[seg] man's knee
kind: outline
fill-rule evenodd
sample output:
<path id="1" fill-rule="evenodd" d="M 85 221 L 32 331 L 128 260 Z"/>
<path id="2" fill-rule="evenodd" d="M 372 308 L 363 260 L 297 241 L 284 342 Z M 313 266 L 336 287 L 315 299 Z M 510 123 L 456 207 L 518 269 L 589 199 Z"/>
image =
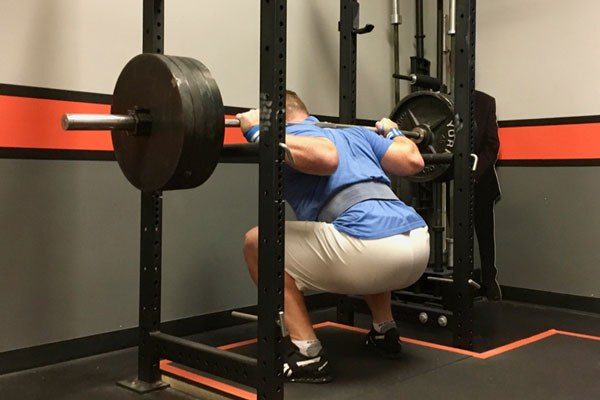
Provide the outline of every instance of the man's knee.
<path id="1" fill-rule="evenodd" d="M 252 257 L 256 257 L 258 253 L 258 227 L 254 227 L 248 231 L 245 235 L 244 240 L 243 250 L 245 258 Z"/>

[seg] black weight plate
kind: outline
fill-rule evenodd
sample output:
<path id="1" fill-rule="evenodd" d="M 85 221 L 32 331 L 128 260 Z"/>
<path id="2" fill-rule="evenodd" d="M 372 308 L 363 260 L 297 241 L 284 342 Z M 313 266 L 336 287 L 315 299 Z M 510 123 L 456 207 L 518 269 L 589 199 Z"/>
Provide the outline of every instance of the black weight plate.
<path id="1" fill-rule="evenodd" d="M 152 123 L 150 135 L 135 136 L 125 131 L 113 130 L 112 137 L 117 161 L 127 179 L 137 188 L 144 191 L 184 189 L 196 187 L 206 181 L 215 168 L 222 145 L 224 129 L 223 108 L 217 85 L 212 78 L 207 79 L 201 68 L 189 69 L 180 58 L 155 54 L 142 54 L 134 58 L 126 65 L 118 79 L 113 96 L 112 114 L 125 114 L 134 109 L 150 111 Z M 220 113 L 219 118 L 213 117 Z M 205 83 L 201 85 L 195 81 Z"/>
<path id="2" fill-rule="evenodd" d="M 186 137 L 194 127 L 184 117 L 190 113 L 191 107 L 179 82 L 183 80 L 180 70 L 164 55 L 152 54 L 141 54 L 129 61 L 120 74 L 113 95 L 113 103 L 111 111 L 114 114 L 127 114 L 130 110 L 139 109 L 149 111 L 152 119 L 151 133 L 147 135 L 131 135 L 128 131 L 113 130 L 112 137 L 116 158 L 125 176 L 137 188 L 144 191 L 164 190 L 177 177 L 180 158 Z"/>
<path id="3" fill-rule="evenodd" d="M 172 57 L 172 61 L 176 63 L 183 72 L 189 86 L 193 108 L 194 127 L 193 136 L 186 145 L 182 158 L 188 166 L 188 170 L 194 171 L 194 185 L 200 185 L 211 176 L 218 163 L 223 145 L 225 124 L 224 119 L 224 110 L 221 95 L 217 85 L 210 72 L 202 63 L 195 59 L 182 57 Z"/>
<path id="4" fill-rule="evenodd" d="M 446 96 L 436 92 L 415 92 L 402 99 L 391 114 L 390 119 L 396 122 L 401 130 L 412 130 L 418 127 L 428 130 L 428 136 L 418 146 L 421 153 L 430 154 L 452 153 L 454 148 L 455 136 L 453 102 Z M 435 165 L 426 165 L 421 173 L 406 178 L 414 182 L 425 182 L 435 180 L 443 180 L 448 178 L 451 164 L 439 164 Z"/>

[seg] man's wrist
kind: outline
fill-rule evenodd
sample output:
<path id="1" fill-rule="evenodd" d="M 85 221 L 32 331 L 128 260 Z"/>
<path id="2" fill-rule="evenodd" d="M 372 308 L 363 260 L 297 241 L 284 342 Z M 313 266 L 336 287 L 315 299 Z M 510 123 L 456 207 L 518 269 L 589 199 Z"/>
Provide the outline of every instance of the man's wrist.
<path id="1" fill-rule="evenodd" d="M 397 137 L 404 137 L 405 135 L 397 128 L 393 128 L 387 133 L 385 137 L 388 139 L 392 140 L 396 138 Z"/>
<path id="2" fill-rule="evenodd" d="M 247 141 L 251 143 L 256 143 L 259 141 L 260 137 L 260 129 L 259 125 L 253 125 L 248 131 L 244 132 L 244 135 Z"/>

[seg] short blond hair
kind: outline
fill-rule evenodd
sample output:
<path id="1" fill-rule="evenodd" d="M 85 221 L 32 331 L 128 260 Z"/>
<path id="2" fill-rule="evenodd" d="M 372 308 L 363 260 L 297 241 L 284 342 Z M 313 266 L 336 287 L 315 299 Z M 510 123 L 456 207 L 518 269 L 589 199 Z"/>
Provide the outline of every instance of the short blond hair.
<path id="1" fill-rule="evenodd" d="M 304 114 L 308 116 L 309 114 L 307 107 L 301 99 L 296 92 L 290 90 L 286 90 L 286 113 L 288 117 L 292 117 L 298 114 Z"/>

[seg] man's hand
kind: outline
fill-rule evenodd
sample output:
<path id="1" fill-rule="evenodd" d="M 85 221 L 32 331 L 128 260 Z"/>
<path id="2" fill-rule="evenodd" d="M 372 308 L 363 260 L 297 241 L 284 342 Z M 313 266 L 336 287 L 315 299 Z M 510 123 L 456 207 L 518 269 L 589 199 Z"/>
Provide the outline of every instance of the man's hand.
<path id="1" fill-rule="evenodd" d="M 377 128 L 379 134 L 385 137 L 392 129 L 398 129 L 398 125 L 393 121 L 387 118 L 383 118 L 377 122 L 376 123 L 376 130 Z"/>
<path id="2" fill-rule="evenodd" d="M 392 140 L 396 137 L 400 136 L 404 136 L 399 129 L 397 124 L 393 121 L 387 118 L 383 118 L 375 124 L 379 134 L 387 138 Z"/>
<path id="3" fill-rule="evenodd" d="M 259 113 L 259 109 L 253 109 L 244 113 L 240 113 L 235 116 L 240 122 L 240 126 L 243 133 L 245 133 L 250 130 L 254 126 L 259 125 L 260 120 Z"/>
<path id="4" fill-rule="evenodd" d="M 240 126 L 243 133 L 248 142 L 253 143 L 258 142 L 260 134 L 259 127 L 260 118 L 258 109 L 254 109 L 244 113 L 240 113 L 235 116 L 240 122 Z"/>

